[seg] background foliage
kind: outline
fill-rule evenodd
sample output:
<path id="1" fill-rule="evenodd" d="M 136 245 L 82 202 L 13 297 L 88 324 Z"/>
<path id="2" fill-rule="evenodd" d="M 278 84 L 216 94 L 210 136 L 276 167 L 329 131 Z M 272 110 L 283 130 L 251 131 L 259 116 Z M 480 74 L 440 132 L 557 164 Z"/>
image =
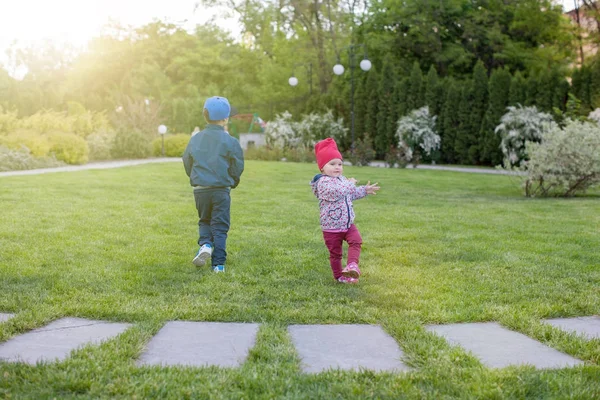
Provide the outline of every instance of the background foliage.
<path id="1" fill-rule="evenodd" d="M 75 134 L 95 143 L 108 132 L 131 132 L 149 143 L 157 137 L 156 126 L 166 124 L 170 134 L 190 134 L 196 126 L 205 125 L 200 114 L 205 97 L 217 94 L 230 98 L 241 114 L 256 114 L 268 122 L 288 111 L 295 122 L 304 115 L 332 113 L 333 120 L 341 120 L 348 132 L 339 139 L 342 151 L 349 151 L 353 140 L 369 140 L 377 158 L 383 160 L 395 151 L 396 121 L 425 105 L 436 118 L 442 147 L 423 161 L 470 164 L 497 165 L 502 162 L 499 137 L 493 132 L 508 106 L 534 106 L 558 120 L 564 117 L 569 99 L 578 103 L 576 114 L 584 117 L 600 106 L 600 62 L 593 57 L 580 58 L 581 31 L 549 0 L 451 0 L 439 2 L 416 0 L 331 0 L 320 2 L 293 0 L 202 0 L 205 6 L 222 6 L 238 15 L 243 35 L 235 39 L 210 23 L 188 31 L 177 25 L 157 20 L 137 29 L 110 24 L 102 35 L 93 39 L 84 53 L 62 53 L 50 43 L 40 48 L 11 49 L 9 64 L 0 71 L 0 135 L 26 137 L 19 128 L 39 134 L 55 131 Z M 27 73 L 21 81 L 8 75 L 9 66 L 25 68 Z M 367 55 L 374 67 L 367 73 L 358 68 L 358 62 Z M 340 61 L 347 69 L 342 76 L 332 74 L 332 65 Z M 236 136 L 251 128 L 237 122 L 231 131 Z M 293 88 L 286 83 L 293 72 L 299 78 L 300 84 Z M 91 159 L 104 158 L 107 154 L 90 149 Z M 587 35 L 582 40 L 592 43 L 595 35 Z"/>

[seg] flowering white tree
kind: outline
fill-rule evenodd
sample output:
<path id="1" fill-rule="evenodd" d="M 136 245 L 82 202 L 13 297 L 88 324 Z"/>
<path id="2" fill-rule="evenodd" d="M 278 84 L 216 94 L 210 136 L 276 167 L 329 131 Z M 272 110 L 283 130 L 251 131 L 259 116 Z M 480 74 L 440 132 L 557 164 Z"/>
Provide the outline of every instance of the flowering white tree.
<path id="1" fill-rule="evenodd" d="M 547 113 L 539 112 L 535 106 L 529 107 L 523 107 L 519 105 L 520 107 L 508 106 L 508 112 L 501 117 L 501 122 L 495 129 L 495 133 L 501 135 L 501 149 L 504 155 L 504 163 L 505 167 L 518 166 L 527 158 L 526 147 L 526 142 L 540 142 L 544 133 L 556 126 L 551 116 Z"/>
<path id="2" fill-rule="evenodd" d="M 590 113 L 588 116 L 589 119 L 599 124 L 600 124 L 600 108 L 597 108 L 591 112 Z"/>
<path id="3" fill-rule="evenodd" d="M 435 130 L 435 126 L 436 116 L 431 116 L 429 112 L 429 108 L 426 106 L 419 109 L 414 110 L 408 115 L 401 118 L 398 122 L 396 134 L 398 138 L 398 148 L 403 149 L 402 156 L 406 162 L 412 162 L 415 167 L 418 163 L 422 153 L 430 155 L 432 151 L 440 149 L 441 139 Z"/>
<path id="4" fill-rule="evenodd" d="M 306 115 L 304 115 L 302 119 L 296 126 L 297 132 L 303 145 L 308 146 L 306 147 L 313 146 L 318 141 L 329 137 L 333 138 L 339 143 L 344 137 L 348 129 L 343 126 L 343 118 L 335 119 L 331 110 L 324 114 L 313 113 Z"/>
<path id="5" fill-rule="evenodd" d="M 319 114 L 313 113 L 303 116 L 300 122 L 292 121 L 292 114 L 287 111 L 281 114 L 276 115 L 276 119 L 268 123 L 265 129 L 265 137 L 267 145 L 274 148 L 295 148 L 304 146 L 306 148 L 312 147 L 318 141 L 330 137 L 334 138 L 338 142 L 343 138 L 347 131 L 343 124 L 343 118 L 335 119 L 331 110 L 324 114 Z"/>
<path id="6" fill-rule="evenodd" d="M 525 196 L 572 196 L 578 192 L 582 192 L 592 186 L 600 183 L 600 127 L 596 123 L 567 120 L 566 126 L 562 130 L 556 124 L 545 134 L 541 143 L 527 142 L 526 149 L 529 159 L 525 165 L 527 175 L 524 182 Z"/>
<path id="7" fill-rule="evenodd" d="M 300 141 L 295 128 L 296 123 L 292 121 L 292 114 L 286 111 L 281 114 L 277 114 L 274 120 L 267 123 L 265 130 L 265 140 L 268 146 L 275 148 L 281 148 L 296 147 Z"/>

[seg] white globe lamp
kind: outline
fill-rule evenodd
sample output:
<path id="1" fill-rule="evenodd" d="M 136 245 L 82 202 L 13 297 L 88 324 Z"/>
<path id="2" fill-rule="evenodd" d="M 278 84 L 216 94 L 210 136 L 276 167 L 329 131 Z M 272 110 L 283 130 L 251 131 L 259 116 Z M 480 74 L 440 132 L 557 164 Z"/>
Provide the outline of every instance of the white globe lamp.
<path id="1" fill-rule="evenodd" d="M 360 68 L 364 71 L 368 71 L 371 69 L 372 65 L 372 63 L 367 59 L 363 59 L 360 63 Z"/>
<path id="2" fill-rule="evenodd" d="M 298 85 L 298 79 L 294 76 L 293 76 L 288 79 L 288 81 L 289 85 L 294 87 Z"/>
<path id="3" fill-rule="evenodd" d="M 342 75 L 344 73 L 345 69 L 344 69 L 343 65 L 340 64 L 336 64 L 333 68 L 333 72 L 337 75 Z"/>
<path id="4" fill-rule="evenodd" d="M 167 127 L 166 126 L 161 124 L 158 128 L 158 132 L 161 136 L 162 135 L 166 134 L 167 130 Z"/>

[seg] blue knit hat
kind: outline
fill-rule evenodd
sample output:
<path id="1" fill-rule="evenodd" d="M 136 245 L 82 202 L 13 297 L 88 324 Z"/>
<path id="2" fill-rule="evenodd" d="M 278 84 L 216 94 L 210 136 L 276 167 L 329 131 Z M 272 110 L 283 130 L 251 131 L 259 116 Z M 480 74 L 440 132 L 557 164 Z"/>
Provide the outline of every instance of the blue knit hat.
<path id="1" fill-rule="evenodd" d="M 227 99 L 223 97 L 215 96 L 207 99 L 204 105 L 204 107 L 208 112 L 209 119 L 213 121 L 218 121 L 226 119 L 230 116 L 231 107 Z"/>

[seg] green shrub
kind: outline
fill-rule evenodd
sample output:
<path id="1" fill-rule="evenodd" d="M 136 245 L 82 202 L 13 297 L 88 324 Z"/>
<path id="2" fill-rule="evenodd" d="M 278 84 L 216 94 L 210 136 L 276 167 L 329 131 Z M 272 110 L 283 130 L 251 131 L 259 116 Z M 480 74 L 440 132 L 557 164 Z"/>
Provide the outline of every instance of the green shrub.
<path id="1" fill-rule="evenodd" d="M 252 147 L 245 150 L 244 158 L 250 160 L 277 161 L 306 162 L 314 162 L 315 158 L 313 150 L 307 147 L 301 146 L 294 148 L 289 148 L 283 149 L 278 147 L 272 148 L 265 146 L 259 147 Z"/>
<path id="2" fill-rule="evenodd" d="M 6 136 L 0 136 L 0 145 L 16 150 L 27 148 L 33 157 L 43 157 L 48 156 L 51 146 L 46 137 L 40 135 L 34 131 L 19 129 Z"/>
<path id="3" fill-rule="evenodd" d="M 87 163 L 89 154 L 89 149 L 86 141 L 82 138 L 74 134 L 70 133 L 55 132 L 47 135 L 48 140 L 50 144 L 50 149 L 49 154 L 54 156 L 57 160 L 62 161 L 68 164 L 83 164 Z"/>
<path id="4" fill-rule="evenodd" d="M 17 111 L 4 111 L 1 105 L 0 107 L 0 135 L 6 135 L 14 131 L 18 127 Z"/>
<path id="5" fill-rule="evenodd" d="M 118 159 L 131 159 L 146 158 L 150 156 L 151 152 L 151 147 L 146 138 L 145 135 L 138 131 L 129 131 L 121 130 L 115 136 L 111 150 L 112 157 Z"/>
<path id="6" fill-rule="evenodd" d="M 43 110 L 24 118 L 19 121 L 19 126 L 24 129 L 32 131 L 40 134 L 52 132 L 69 132 L 71 128 L 71 123 L 69 118 L 64 113 L 51 110 Z"/>
<path id="7" fill-rule="evenodd" d="M 284 157 L 286 161 L 301 162 L 314 162 L 316 161 L 314 153 L 312 149 L 308 147 L 302 146 L 292 148 L 288 148 L 284 150 Z"/>
<path id="8" fill-rule="evenodd" d="M 265 146 L 259 147 L 251 147 L 245 150 L 244 154 L 244 158 L 248 160 L 278 161 L 285 157 L 282 149 L 278 147 L 274 148 L 270 148 Z"/>
<path id="9" fill-rule="evenodd" d="M 105 112 L 88 111 L 77 103 L 69 102 L 68 109 L 68 113 L 51 110 L 42 110 L 33 115 L 16 120 L 16 128 L 20 128 L 41 134 L 53 132 L 67 132 L 76 134 L 82 137 L 86 137 L 94 132 L 110 130 L 110 122 Z M 0 110 L 0 128 L 2 130 L 3 118 Z"/>
<path id="10" fill-rule="evenodd" d="M 594 123 L 568 120 L 563 130 L 555 124 L 543 137 L 541 143 L 531 142 L 526 142 L 526 151 L 529 156 L 529 160 L 525 166 L 527 173 L 524 184 L 526 196 L 558 196 L 569 197 L 581 192 L 585 192 L 589 188 L 600 183 L 600 127 Z"/>
<path id="11" fill-rule="evenodd" d="M 0 145 L 0 171 L 9 171 L 33 169 L 54 167 L 63 166 L 63 162 L 58 161 L 54 158 L 50 157 L 36 157 L 31 154 L 28 149 L 24 148 L 16 150 Z"/>
<path id="12" fill-rule="evenodd" d="M 108 131 L 99 131 L 101 132 L 96 132 L 86 137 L 86 142 L 88 143 L 89 151 L 89 159 L 96 161 L 103 160 L 107 160 L 111 159 L 111 150 L 115 137 L 115 133 Z"/>
<path id="13" fill-rule="evenodd" d="M 396 165 L 400 168 L 405 168 L 408 164 L 408 160 L 409 158 L 407 154 L 410 150 L 406 144 L 401 143 L 399 147 L 392 146 L 385 156 L 385 162 L 388 167 L 392 168 L 396 166 Z M 413 164 L 413 167 L 416 168 L 416 164 Z"/>
<path id="14" fill-rule="evenodd" d="M 368 166 L 375 158 L 375 152 L 372 144 L 372 140 L 367 136 L 364 140 L 360 139 L 356 140 L 355 145 L 354 152 L 350 151 L 346 152 L 345 159 L 349 160 L 353 166 Z"/>
<path id="15" fill-rule="evenodd" d="M 181 157 L 183 154 L 189 141 L 191 136 L 187 134 L 176 134 L 174 135 L 164 135 L 164 148 L 166 157 Z M 151 153 L 155 156 L 162 156 L 162 138 L 158 137 L 152 141 L 152 146 L 153 152 Z"/>

